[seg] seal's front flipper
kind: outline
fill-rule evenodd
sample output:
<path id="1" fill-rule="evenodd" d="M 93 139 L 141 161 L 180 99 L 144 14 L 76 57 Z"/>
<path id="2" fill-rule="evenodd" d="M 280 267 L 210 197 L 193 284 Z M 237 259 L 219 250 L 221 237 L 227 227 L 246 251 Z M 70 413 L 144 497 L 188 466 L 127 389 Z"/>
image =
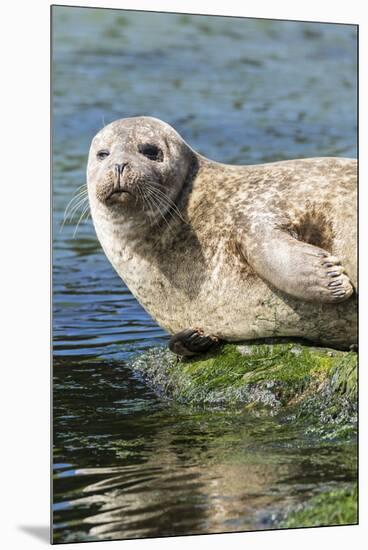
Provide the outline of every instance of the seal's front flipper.
<path id="1" fill-rule="evenodd" d="M 339 260 L 321 248 L 298 240 L 285 231 L 274 229 L 259 234 L 256 238 L 249 239 L 243 250 L 248 262 L 261 277 L 280 290 L 294 297 L 308 302 L 337 303 L 348 299 L 353 293 L 354 289 L 348 276 L 344 273 L 344 269 Z"/>
<path id="2" fill-rule="evenodd" d="M 203 331 L 199 329 L 186 329 L 172 336 L 169 342 L 169 347 L 171 351 L 180 356 L 191 356 L 208 351 L 208 350 L 220 342 L 217 337 L 204 335 Z"/>

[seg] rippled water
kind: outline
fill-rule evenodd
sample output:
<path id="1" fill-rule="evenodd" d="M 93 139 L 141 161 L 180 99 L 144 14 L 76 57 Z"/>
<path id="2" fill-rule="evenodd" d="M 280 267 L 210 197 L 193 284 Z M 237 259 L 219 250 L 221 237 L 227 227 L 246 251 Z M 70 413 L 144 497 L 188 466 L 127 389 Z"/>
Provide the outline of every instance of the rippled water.
<path id="1" fill-rule="evenodd" d="M 279 159 L 329 155 L 356 156 L 356 30 L 346 26 L 55 7 L 53 13 L 53 214 L 54 460 L 54 542 L 63 542 L 271 528 L 280 511 L 327 487 L 340 484 L 355 478 L 355 444 L 338 445 L 332 441 L 317 441 L 302 425 L 293 425 L 279 417 L 255 419 L 242 410 L 195 410 L 162 401 L 129 370 L 129 359 L 149 346 L 166 343 L 167 335 L 145 313 L 110 266 L 96 239 L 91 220 L 81 223 L 74 238 L 78 215 L 61 230 L 64 209 L 78 187 L 84 183 L 89 142 L 101 126 L 117 118 L 144 114 L 156 116 L 172 124 L 195 149 L 214 160 L 235 163 L 256 163 Z"/>

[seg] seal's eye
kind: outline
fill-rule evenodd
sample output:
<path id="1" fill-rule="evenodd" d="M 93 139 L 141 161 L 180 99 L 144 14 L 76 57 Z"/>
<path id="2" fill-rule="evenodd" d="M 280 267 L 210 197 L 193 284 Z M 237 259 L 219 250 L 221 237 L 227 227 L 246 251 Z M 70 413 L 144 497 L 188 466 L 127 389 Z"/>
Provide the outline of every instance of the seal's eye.
<path id="1" fill-rule="evenodd" d="M 158 161 L 163 161 L 163 153 L 161 149 L 155 145 L 146 143 L 147 144 L 140 144 L 138 147 L 139 152 L 151 160 Z"/>
<path id="2" fill-rule="evenodd" d="M 97 152 L 97 157 L 99 160 L 103 160 L 104 159 L 108 156 L 109 156 L 110 152 L 108 150 L 104 149 Z"/>

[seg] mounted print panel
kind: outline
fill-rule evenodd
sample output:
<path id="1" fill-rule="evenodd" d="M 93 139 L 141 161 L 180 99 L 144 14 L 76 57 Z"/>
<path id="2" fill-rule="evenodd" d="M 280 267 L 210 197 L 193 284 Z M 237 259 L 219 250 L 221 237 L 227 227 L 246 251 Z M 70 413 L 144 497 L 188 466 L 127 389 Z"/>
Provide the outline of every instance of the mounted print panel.
<path id="1" fill-rule="evenodd" d="M 58 6 L 52 6 L 53 324 L 53 543 L 67 543 L 357 524 L 357 31 L 355 25 Z"/>

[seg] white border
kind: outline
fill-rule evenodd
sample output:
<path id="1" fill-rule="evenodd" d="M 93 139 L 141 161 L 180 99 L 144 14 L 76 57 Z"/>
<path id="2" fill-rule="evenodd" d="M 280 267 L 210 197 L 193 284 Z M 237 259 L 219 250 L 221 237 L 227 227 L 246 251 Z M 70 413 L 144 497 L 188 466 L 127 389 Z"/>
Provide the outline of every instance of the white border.
<path id="1" fill-rule="evenodd" d="M 2 450 L 1 481 L 1 544 L 5 549 L 22 548 L 32 549 L 44 547 L 46 543 L 22 530 L 18 526 L 47 526 L 49 519 L 49 282 L 50 275 L 49 260 L 49 35 L 49 0 L 19 1 L 5 4 L 1 8 L 2 40 L 1 88 L 3 113 L 1 119 L 1 231 L 2 241 L 1 297 L 2 341 L 1 351 L 2 395 L 1 399 L 3 427 L 1 435 Z M 366 215 L 368 186 L 366 152 L 368 148 L 366 127 L 362 122 L 368 120 L 367 99 L 367 24 L 364 17 L 363 2 L 356 0 L 343 3 L 332 0 L 278 1 L 264 0 L 242 4 L 229 0 L 166 0 L 65 1 L 67 5 L 95 6 L 149 10 L 338 22 L 360 24 L 361 51 L 360 74 L 360 175 L 361 179 L 360 280 L 365 282 L 368 277 L 365 254 L 367 231 Z M 364 533 L 367 540 L 368 507 L 367 502 L 368 485 L 367 472 L 368 459 L 366 430 L 367 402 L 364 395 L 368 388 L 364 329 L 368 326 L 366 308 L 361 313 L 360 388 L 361 421 L 360 464 L 361 489 L 360 526 L 158 539 L 98 543 L 100 548 L 116 548 L 119 544 L 127 548 L 186 548 L 188 544 L 209 548 L 231 545 L 236 549 L 248 545 L 255 549 L 270 547 L 310 549 L 311 545 L 341 548 L 352 546 L 361 549 Z M 362 311 L 367 300 L 366 285 L 362 285 L 360 302 Z M 82 548 L 81 544 L 70 544 L 62 548 Z"/>

